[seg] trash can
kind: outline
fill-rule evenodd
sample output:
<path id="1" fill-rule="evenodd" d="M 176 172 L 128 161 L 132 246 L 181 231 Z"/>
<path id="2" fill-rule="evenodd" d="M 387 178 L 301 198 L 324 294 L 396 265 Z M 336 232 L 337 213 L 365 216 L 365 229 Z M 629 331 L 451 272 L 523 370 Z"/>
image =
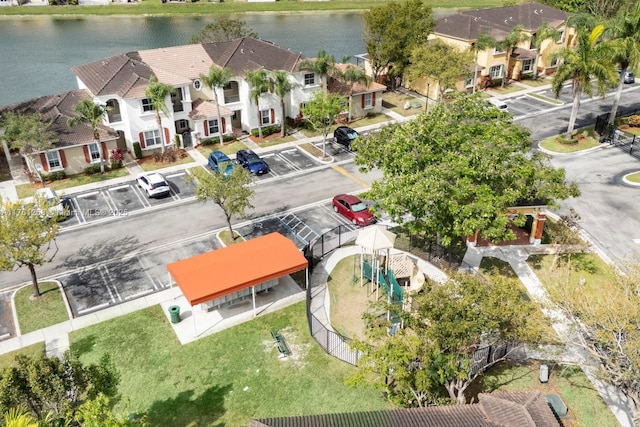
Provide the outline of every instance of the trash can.
<path id="1" fill-rule="evenodd" d="M 180 322 L 180 307 L 176 305 L 174 305 L 169 307 L 168 311 L 169 311 L 171 323 L 175 324 Z"/>

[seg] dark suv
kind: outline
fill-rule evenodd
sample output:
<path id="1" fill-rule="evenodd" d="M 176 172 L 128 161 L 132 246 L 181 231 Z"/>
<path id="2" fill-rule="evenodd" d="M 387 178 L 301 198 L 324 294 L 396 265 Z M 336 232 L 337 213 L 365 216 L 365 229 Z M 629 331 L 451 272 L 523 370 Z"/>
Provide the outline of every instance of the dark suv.
<path id="1" fill-rule="evenodd" d="M 359 136 L 358 132 L 351 128 L 346 126 L 339 126 L 334 132 L 334 137 L 336 142 L 344 146 L 349 150 L 352 150 L 352 144 Z"/>

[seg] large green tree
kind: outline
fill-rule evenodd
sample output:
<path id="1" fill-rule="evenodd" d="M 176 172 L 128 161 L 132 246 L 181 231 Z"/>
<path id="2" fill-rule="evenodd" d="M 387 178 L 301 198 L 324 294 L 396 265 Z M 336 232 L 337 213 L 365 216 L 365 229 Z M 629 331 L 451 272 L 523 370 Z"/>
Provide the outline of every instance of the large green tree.
<path id="1" fill-rule="evenodd" d="M 608 121 L 610 125 L 613 125 L 620 100 L 624 83 L 624 77 L 627 71 L 631 70 L 635 70 L 640 62 L 640 1 L 636 1 L 634 7 L 630 12 L 624 11 L 618 14 L 616 19 L 611 20 L 605 29 L 605 35 L 610 39 L 608 43 L 613 54 L 612 59 L 614 63 L 618 64 L 620 71 L 614 100 Z"/>
<path id="2" fill-rule="evenodd" d="M 258 34 L 251 29 L 247 27 L 245 22 L 241 20 L 231 18 L 226 15 L 218 15 L 214 18 L 214 22 L 208 24 L 199 32 L 192 36 L 191 43 L 195 44 L 219 42 L 229 41 L 237 38 L 246 37 L 258 37 Z"/>
<path id="3" fill-rule="evenodd" d="M 461 76 L 467 75 L 469 67 L 472 63 L 474 57 L 472 52 L 468 51 L 462 51 L 448 44 L 441 41 L 434 41 L 436 42 L 420 46 L 414 49 L 411 56 L 411 64 L 408 69 L 408 80 L 412 83 L 422 78 L 426 78 L 437 82 L 439 90 L 439 99 L 442 99 L 445 93 L 449 90 L 455 90 L 456 83 Z"/>
<path id="4" fill-rule="evenodd" d="M 165 137 L 164 128 L 163 130 L 160 113 L 162 112 L 168 117 L 169 111 L 166 102 L 166 97 L 170 95 L 175 90 L 173 86 L 160 82 L 154 74 L 150 79 L 147 87 L 145 90 L 145 95 L 148 99 L 155 113 L 156 122 L 160 133 L 161 147 L 161 152 L 165 153 L 165 148 L 168 143 Z"/>
<path id="5" fill-rule="evenodd" d="M 110 397 L 116 396 L 119 377 L 115 368 L 108 356 L 104 355 L 98 364 L 84 365 L 68 352 L 62 358 L 41 356 L 37 357 L 18 355 L 13 366 L 4 369 L 0 374 L 0 411 L 5 412 L 14 407 L 27 408 L 31 415 L 38 420 L 58 421 L 60 425 L 65 425 L 64 420 L 73 419 L 75 413 L 82 404 L 97 397 L 101 394 Z"/>
<path id="6" fill-rule="evenodd" d="M 490 346 L 500 346 L 507 343 L 514 344 L 519 342 L 536 343 L 541 339 L 542 334 L 539 328 L 532 323 L 532 314 L 537 307 L 523 298 L 519 289 L 508 279 L 497 276 L 489 283 L 475 276 L 459 273 L 442 284 L 435 281 L 428 281 L 419 293 L 412 297 L 411 312 L 399 311 L 395 313 L 402 318 L 404 326 L 391 335 L 387 333 L 390 324 L 372 315 L 365 316 L 369 327 L 366 332 L 367 339 L 355 345 L 364 354 L 359 360 L 357 374 L 351 379 L 357 382 L 372 381 L 383 390 L 390 401 L 403 406 L 422 407 L 441 401 L 444 396 L 459 404 L 467 403 L 466 391 L 473 381 L 487 369 L 507 356 L 509 351 L 504 356 L 474 361 L 474 356 L 479 349 Z"/>
<path id="7" fill-rule="evenodd" d="M 611 49 L 609 44 L 601 42 L 604 29 L 604 25 L 598 25 L 591 31 L 583 27 L 578 29 L 578 43 L 576 47 L 565 47 L 554 56 L 561 62 L 552 80 L 552 89 L 556 97 L 558 97 L 566 81 L 571 81 L 573 100 L 568 127 L 566 133 L 566 139 L 571 140 L 580 104 L 580 98 L 583 93 L 593 97 L 594 91 L 594 85 L 599 96 L 605 95 L 608 84 L 616 84 L 615 66 Z"/>
<path id="8" fill-rule="evenodd" d="M 515 237 L 509 228 L 505 210 L 523 201 L 541 200 L 553 206 L 555 200 L 578 195 L 577 186 L 566 184 L 564 170 L 552 168 L 543 154 L 529 152 L 531 144 L 529 132 L 513 122 L 512 115 L 487 106 L 482 97 L 460 95 L 452 103 L 439 103 L 429 115 L 421 115 L 407 123 L 388 126 L 356 143 L 357 153 L 354 161 L 365 171 L 376 169 L 382 171 L 382 178 L 374 181 L 365 198 L 378 201 L 380 207 L 399 223 L 406 222 L 413 232 L 442 237 L 445 244 L 457 237 L 462 238 L 479 232 L 482 237 L 498 240 Z"/>
<path id="9" fill-rule="evenodd" d="M 335 124 L 336 120 L 339 115 L 342 108 L 343 99 L 339 95 L 322 91 L 318 91 L 313 94 L 311 99 L 306 102 L 303 111 L 304 117 L 312 126 L 315 130 L 320 131 L 323 137 L 323 158 L 326 157 L 326 139 L 331 127 Z"/>
<path id="10" fill-rule="evenodd" d="M 105 114 L 109 111 L 109 107 L 94 102 L 90 99 L 86 98 L 81 100 L 72 107 L 77 116 L 68 119 L 67 124 L 69 128 L 81 124 L 88 124 L 92 129 L 94 141 L 97 145 L 100 158 L 100 169 L 103 174 L 105 170 L 104 164 L 105 156 L 100 139 L 99 126 L 102 122 Z"/>
<path id="11" fill-rule="evenodd" d="M 282 120 L 281 127 L 281 137 L 284 137 L 286 133 L 286 124 L 285 97 L 295 88 L 299 86 L 299 85 L 291 81 L 289 72 L 282 70 L 277 70 L 270 73 L 269 77 L 270 81 L 270 90 L 275 93 L 279 100 Z"/>
<path id="12" fill-rule="evenodd" d="M 39 298 L 40 294 L 36 271 L 36 267 L 52 261 L 57 252 L 55 240 L 60 228 L 57 222 L 58 216 L 64 214 L 53 208 L 59 202 L 55 200 L 50 201 L 43 197 L 34 197 L 33 202 L 27 203 L 9 201 L 0 199 L 0 270 L 10 271 L 27 266 L 30 273 L 34 296 Z"/>
<path id="13" fill-rule="evenodd" d="M 23 114 L 18 112 L 8 111 L 2 116 L 1 125 L 4 129 L 4 133 L 3 137 L 11 149 L 18 149 L 20 153 L 27 163 L 30 171 L 36 171 L 33 158 L 34 154 L 49 150 L 57 140 L 57 136 L 55 132 L 50 129 L 51 121 L 44 121 L 38 112 L 31 114 Z M 38 176 L 44 187 L 44 181 L 39 173 Z"/>
<path id="14" fill-rule="evenodd" d="M 222 147 L 224 145 L 222 125 L 222 120 L 220 110 L 219 99 L 217 90 L 225 86 L 230 81 L 233 76 L 233 71 L 228 68 L 224 67 L 221 68 L 214 64 L 211 64 L 208 75 L 200 74 L 200 78 L 205 85 L 207 87 L 212 91 L 216 105 L 217 117 L 219 132 L 219 142 Z"/>
<path id="15" fill-rule="evenodd" d="M 410 55 L 414 48 L 425 43 L 435 24 L 432 15 L 431 7 L 421 0 L 407 0 L 401 2 L 391 1 L 382 6 L 372 8 L 364 14 L 364 32 L 363 36 L 373 75 L 373 80 L 377 81 L 383 71 L 388 70 L 390 77 L 402 76 L 405 68 L 410 62 Z"/>
<path id="16" fill-rule="evenodd" d="M 268 93 L 270 88 L 270 83 L 268 77 L 268 72 L 264 69 L 259 69 L 255 71 L 246 70 L 244 73 L 246 80 L 249 86 L 249 96 L 251 103 L 256 104 L 258 123 L 258 130 L 259 138 L 263 139 L 262 130 L 262 116 L 259 103 L 260 102 L 260 98 L 264 93 Z"/>
<path id="17" fill-rule="evenodd" d="M 231 221 L 233 217 L 240 218 L 245 217 L 247 209 L 253 208 L 250 201 L 256 192 L 248 185 L 252 183 L 250 174 L 245 168 L 239 167 L 235 167 L 231 173 L 227 176 L 221 173 L 210 173 L 203 169 L 196 169 L 193 176 L 196 182 L 196 199 L 203 202 L 210 201 L 219 206 L 223 212 L 231 238 L 235 239 Z M 220 164 L 221 170 L 226 170 L 226 164 Z"/>

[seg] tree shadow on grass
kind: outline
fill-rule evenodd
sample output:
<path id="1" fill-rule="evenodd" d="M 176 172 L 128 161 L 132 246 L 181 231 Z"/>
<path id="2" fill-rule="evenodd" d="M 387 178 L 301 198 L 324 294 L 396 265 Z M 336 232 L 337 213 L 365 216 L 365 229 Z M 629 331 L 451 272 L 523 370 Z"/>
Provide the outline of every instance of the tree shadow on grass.
<path id="1" fill-rule="evenodd" d="M 226 412 L 224 406 L 224 399 L 226 395 L 230 393 L 232 389 L 231 385 L 218 386 L 214 385 L 208 389 L 199 396 L 194 398 L 194 393 L 192 390 L 180 392 L 173 398 L 154 402 L 149 409 L 147 413 L 147 420 L 151 426 L 209 426 L 224 427 L 225 423 L 215 423 Z"/>

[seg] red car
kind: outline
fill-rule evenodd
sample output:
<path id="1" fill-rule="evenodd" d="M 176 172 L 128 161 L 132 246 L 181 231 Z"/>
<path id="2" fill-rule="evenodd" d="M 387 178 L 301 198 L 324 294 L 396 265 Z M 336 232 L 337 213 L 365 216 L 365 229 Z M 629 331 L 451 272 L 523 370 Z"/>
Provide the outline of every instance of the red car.
<path id="1" fill-rule="evenodd" d="M 352 195 L 344 194 L 339 194 L 334 197 L 332 201 L 334 211 L 342 215 L 352 222 L 354 225 L 365 226 L 376 223 L 376 218 L 369 210 L 366 204 L 357 197 Z"/>

